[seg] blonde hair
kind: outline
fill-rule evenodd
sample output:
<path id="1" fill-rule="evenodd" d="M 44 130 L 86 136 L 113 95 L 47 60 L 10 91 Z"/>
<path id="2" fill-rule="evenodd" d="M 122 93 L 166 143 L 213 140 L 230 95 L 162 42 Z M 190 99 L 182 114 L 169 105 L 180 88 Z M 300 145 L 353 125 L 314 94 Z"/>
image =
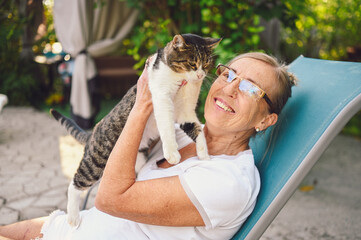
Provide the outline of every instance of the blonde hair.
<path id="1" fill-rule="evenodd" d="M 273 96 L 272 103 L 272 108 L 271 110 L 273 113 L 280 114 L 280 113 L 287 101 L 291 95 L 291 88 L 297 84 L 298 80 L 296 76 L 292 73 L 288 71 L 288 66 L 281 62 L 276 58 L 267 54 L 259 52 L 251 52 L 249 53 L 245 53 L 237 56 L 231 60 L 228 64 L 229 65 L 238 60 L 244 58 L 250 58 L 258 60 L 270 65 L 274 68 L 275 72 L 276 79 L 279 84 L 279 90 L 277 96 Z"/>

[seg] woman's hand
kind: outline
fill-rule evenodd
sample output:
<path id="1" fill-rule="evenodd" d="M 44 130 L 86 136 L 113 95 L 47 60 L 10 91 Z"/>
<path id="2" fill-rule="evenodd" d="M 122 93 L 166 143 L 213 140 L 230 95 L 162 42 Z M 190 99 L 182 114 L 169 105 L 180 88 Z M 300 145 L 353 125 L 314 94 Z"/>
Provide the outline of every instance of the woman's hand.
<path id="1" fill-rule="evenodd" d="M 150 92 L 148 84 L 148 64 L 151 60 L 152 57 L 148 57 L 145 67 L 141 75 L 138 80 L 137 84 L 137 88 L 136 101 L 134 106 L 133 109 L 142 112 L 140 113 L 146 114 L 149 116 L 152 111 L 153 111 L 152 98 L 151 92 Z"/>

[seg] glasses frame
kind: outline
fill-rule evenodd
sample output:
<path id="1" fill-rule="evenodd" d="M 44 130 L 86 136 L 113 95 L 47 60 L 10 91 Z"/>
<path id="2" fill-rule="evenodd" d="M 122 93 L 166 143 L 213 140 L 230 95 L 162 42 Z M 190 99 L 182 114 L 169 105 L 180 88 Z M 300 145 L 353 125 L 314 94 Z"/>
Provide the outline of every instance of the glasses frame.
<path id="1" fill-rule="evenodd" d="M 225 71 L 223 71 L 220 73 L 218 73 L 218 71 L 219 67 L 223 67 L 234 73 L 235 77 L 231 80 L 231 82 L 235 79 L 239 77 L 242 82 L 244 80 L 250 83 L 254 86 L 261 91 L 261 94 L 257 96 L 264 99 L 269 106 L 272 113 L 273 111 L 272 102 L 264 90 L 251 81 L 247 80 L 248 79 L 241 78 L 236 74 L 234 70 L 233 70 L 229 67 L 223 64 L 218 64 L 216 67 L 217 71 L 216 72 L 217 76 L 219 76 Z"/>

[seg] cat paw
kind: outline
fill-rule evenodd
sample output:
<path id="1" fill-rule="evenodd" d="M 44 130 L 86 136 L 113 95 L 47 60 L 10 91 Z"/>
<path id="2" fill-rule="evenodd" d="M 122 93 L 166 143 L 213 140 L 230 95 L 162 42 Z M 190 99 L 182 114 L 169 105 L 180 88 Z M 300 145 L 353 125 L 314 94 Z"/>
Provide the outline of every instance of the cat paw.
<path id="1" fill-rule="evenodd" d="M 197 138 L 196 145 L 197 154 L 200 160 L 210 160 L 210 158 L 208 154 L 208 151 L 206 142 L 205 138 L 199 137 Z"/>
<path id="2" fill-rule="evenodd" d="M 180 161 L 181 156 L 180 155 L 178 151 L 176 150 L 177 151 L 166 152 L 164 153 L 164 157 L 170 164 L 174 165 L 179 163 Z"/>
<path id="3" fill-rule="evenodd" d="M 197 148 L 197 154 L 200 160 L 210 160 L 210 158 L 206 149 L 205 148 L 202 148 L 198 150 Z"/>
<path id="4" fill-rule="evenodd" d="M 67 220 L 68 224 L 71 226 L 75 228 L 78 228 L 80 225 L 81 220 L 79 215 L 74 215 L 76 216 L 69 214 L 68 213 Z"/>

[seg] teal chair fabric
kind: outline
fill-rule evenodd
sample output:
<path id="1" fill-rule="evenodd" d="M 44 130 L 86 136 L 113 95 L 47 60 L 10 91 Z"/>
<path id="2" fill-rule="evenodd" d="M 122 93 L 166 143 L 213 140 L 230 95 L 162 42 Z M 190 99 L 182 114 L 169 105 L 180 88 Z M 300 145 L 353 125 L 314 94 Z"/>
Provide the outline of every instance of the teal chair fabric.
<path id="1" fill-rule="evenodd" d="M 293 88 L 293 93 L 280 116 L 277 124 L 252 140 L 251 145 L 255 155 L 256 164 L 261 176 L 261 189 L 255 209 L 240 230 L 232 239 L 259 239 L 263 233 L 297 188 L 300 183 L 330 143 L 354 114 L 361 110 L 361 63 L 344 62 L 314 59 L 300 56 L 290 65 L 290 69 L 300 80 L 299 84 Z"/>

